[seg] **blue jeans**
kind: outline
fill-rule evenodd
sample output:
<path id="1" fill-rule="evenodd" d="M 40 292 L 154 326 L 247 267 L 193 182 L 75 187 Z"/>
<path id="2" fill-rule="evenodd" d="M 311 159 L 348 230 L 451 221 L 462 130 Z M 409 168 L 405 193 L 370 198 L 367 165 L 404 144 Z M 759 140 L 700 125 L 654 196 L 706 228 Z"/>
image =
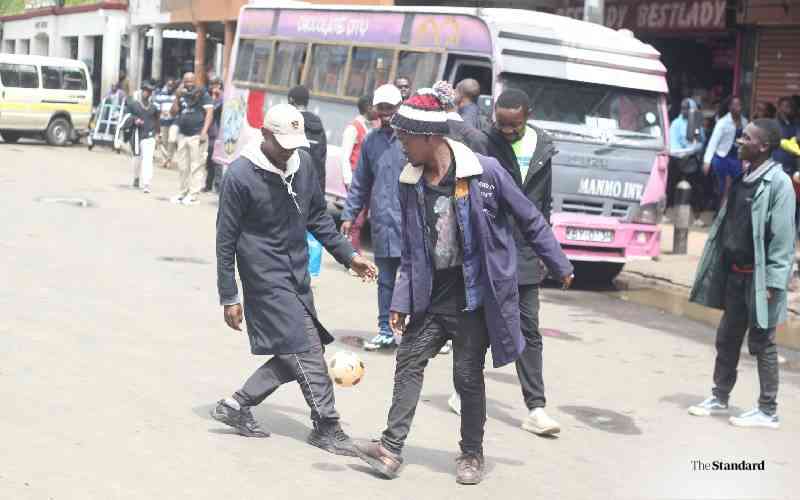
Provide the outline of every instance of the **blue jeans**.
<path id="1" fill-rule="evenodd" d="M 388 336 L 393 336 L 389 323 L 389 316 L 396 276 L 401 260 L 399 257 L 375 257 L 375 262 L 379 270 L 378 281 L 378 306 L 379 310 L 378 319 L 379 333 Z"/>

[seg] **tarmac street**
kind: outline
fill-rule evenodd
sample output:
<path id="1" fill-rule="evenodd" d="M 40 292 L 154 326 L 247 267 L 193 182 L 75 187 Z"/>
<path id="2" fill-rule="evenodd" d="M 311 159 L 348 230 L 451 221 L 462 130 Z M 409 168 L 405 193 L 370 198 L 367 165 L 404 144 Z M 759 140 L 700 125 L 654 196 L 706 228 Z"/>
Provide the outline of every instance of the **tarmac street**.
<path id="1" fill-rule="evenodd" d="M 431 360 L 398 480 L 380 480 L 358 459 L 330 455 L 305 443 L 310 426 L 309 411 L 295 383 L 282 388 L 253 411 L 257 420 L 273 434 L 267 439 L 243 438 L 207 416 L 212 405 L 238 388 L 264 359 L 250 355 L 246 335 L 227 329 L 217 300 L 214 234 L 216 202 L 212 194 L 191 208 L 168 203 L 178 186 L 177 172 L 157 169 L 151 195 L 132 190 L 130 159 L 99 147 L 90 153 L 83 147 L 57 148 L 22 142 L 15 145 L 0 143 L 0 256 L 0 400 L 0 499 L 317 499 L 321 498 L 664 499 L 797 499 L 797 470 L 800 465 L 800 363 L 796 352 L 784 350 L 779 397 L 780 431 L 734 428 L 722 417 L 689 417 L 687 407 L 710 394 L 714 355 L 714 327 L 623 300 L 614 291 L 544 289 L 542 311 L 548 412 L 563 426 L 558 438 L 539 438 L 519 428 L 526 413 L 513 365 L 487 371 L 488 418 L 485 445 L 488 475 L 481 485 L 466 488 L 455 483 L 459 419 L 446 408 L 453 387 L 451 355 Z M 355 438 L 379 437 L 392 396 L 393 355 L 362 352 L 358 345 L 376 332 L 376 284 L 363 284 L 326 255 L 313 289 L 321 320 L 338 339 L 327 351 L 356 350 L 367 365 L 361 384 L 335 392 L 345 431 Z M 731 403 L 734 413 L 752 408 L 759 396 L 755 362 L 744 350 Z M 764 463 L 764 470 L 743 471 L 695 470 L 715 461 Z"/>

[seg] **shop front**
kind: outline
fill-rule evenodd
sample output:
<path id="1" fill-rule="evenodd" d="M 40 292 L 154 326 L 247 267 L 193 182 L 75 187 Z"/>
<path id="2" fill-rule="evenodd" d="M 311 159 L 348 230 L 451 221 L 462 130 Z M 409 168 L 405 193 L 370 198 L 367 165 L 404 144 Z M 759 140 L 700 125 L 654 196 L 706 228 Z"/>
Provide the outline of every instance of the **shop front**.
<path id="1" fill-rule="evenodd" d="M 655 47 L 661 54 L 662 61 L 667 68 L 670 93 L 670 113 L 672 118 L 678 113 L 681 99 L 685 97 L 694 97 L 707 112 L 714 112 L 723 98 L 736 93 L 740 65 L 737 60 L 739 37 L 726 0 L 675 0 L 671 1 L 617 0 L 605 0 L 605 25 L 612 28 L 630 30 L 641 40 Z M 583 0 L 565 0 L 555 13 L 581 19 L 583 15 Z"/>

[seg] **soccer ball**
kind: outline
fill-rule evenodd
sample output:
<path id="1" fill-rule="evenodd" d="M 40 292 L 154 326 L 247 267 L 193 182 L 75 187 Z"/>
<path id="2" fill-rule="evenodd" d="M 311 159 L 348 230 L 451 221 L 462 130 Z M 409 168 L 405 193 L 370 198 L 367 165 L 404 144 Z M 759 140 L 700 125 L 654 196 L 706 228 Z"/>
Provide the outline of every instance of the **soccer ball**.
<path id="1" fill-rule="evenodd" d="M 328 363 L 328 368 L 330 376 L 337 385 L 343 387 L 350 387 L 359 383 L 363 378 L 365 367 L 363 362 L 356 353 L 346 351 L 341 351 L 334 354 L 330 359 Z"/>

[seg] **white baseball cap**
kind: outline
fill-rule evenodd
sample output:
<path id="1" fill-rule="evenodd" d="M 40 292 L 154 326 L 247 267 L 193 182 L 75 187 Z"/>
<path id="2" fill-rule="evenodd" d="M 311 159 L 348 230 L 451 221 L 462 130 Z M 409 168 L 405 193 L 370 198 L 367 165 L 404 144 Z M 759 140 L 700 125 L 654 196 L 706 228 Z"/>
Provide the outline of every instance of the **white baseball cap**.
<path id="1" fill-rule="evenodd" d="M 377 88 L 374 93 L 373 100 L 373 105 L 376 106 L 382 103 L 388 104 L 395 106 L 402 102 L 402 96 L 400 90 L 395 86 L 391 84 L 384 84 Z"/>
<path id="2" fill-rule="evenodd" d="M 287 150 L 294 149 L 301 147 L 309 147 L 309 143 L 305 135 L 304 120 L 303 116 L 298 109 L 289 104 L 279 104 L 268 109 L 264 121 L 263 127 L 273 133 L 280 146 Z"/>

